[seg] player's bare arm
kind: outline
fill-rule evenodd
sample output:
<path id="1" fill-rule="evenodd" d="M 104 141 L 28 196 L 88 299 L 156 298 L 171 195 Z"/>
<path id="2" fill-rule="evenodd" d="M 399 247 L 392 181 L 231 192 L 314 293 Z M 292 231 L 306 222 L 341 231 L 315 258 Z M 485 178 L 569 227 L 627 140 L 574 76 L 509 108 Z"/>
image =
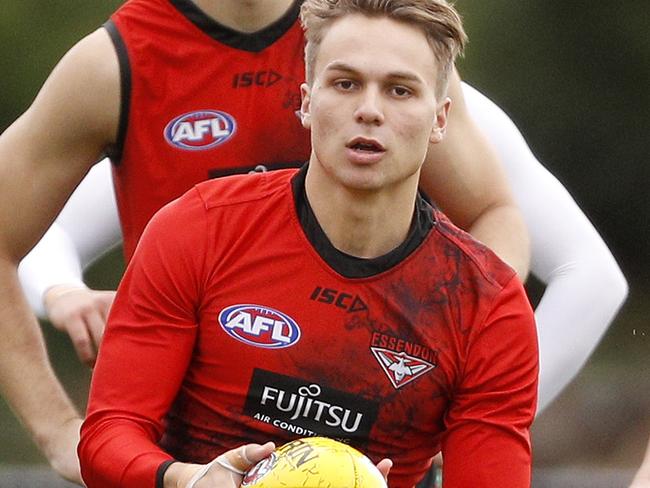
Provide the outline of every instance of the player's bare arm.
<path id="1" fill-rule="evenodd" d="M 499 256 L 516 270 L 522 281 L 528 275 L 530 259 L 529 240 L 525 224 L 509 188 L 504 170 L 494 149 L 470 116 L 464 100 L 458 74 L 455 70 L 450 77 L 448 92 L 452 102 L 445 139 L 441 144 L 430 146 L 427 158 L 421 174 L 421 186 L 454 222 L 493 249 Z"/>
<path id="2" fill-rule="evenodd" d="M 119 107 L 119 76 L 117 59 L 107 34 L 100 30 L 83 39 L 65 56 L 54 70 L 29 109 L 0 136 L 0 296 L 0 333 L 3 338 L 0 347 L 0 385 L 4 396 L 56 470 L 65 477 L 80 482 L 75 449 L 78 439 L 79 415 L 56 378 L 49 363 L 39 327 L 24 298 L 17 277 L 16 269 L 19 261 L 39 239 L 60 209 L 68 196 L 116 133 Z"/>
<path id="3" fill-rule="evenodd" d="M 114 296 L 114 291 L 92 290 L 83 283 L 82 269 L 121 241 L 121 233 L 111 175 L 111 162 L 106 158 L 94 166 L 75 190 L 52 225 L 40 241 L 21 262 L 18 270 L 20 280 L 29 303 L 37 316 L 48 319 L 54 327 L 69 334 L 80 360 L 89 365 L 93 365 L 106 321 L 106 317 Z"/>

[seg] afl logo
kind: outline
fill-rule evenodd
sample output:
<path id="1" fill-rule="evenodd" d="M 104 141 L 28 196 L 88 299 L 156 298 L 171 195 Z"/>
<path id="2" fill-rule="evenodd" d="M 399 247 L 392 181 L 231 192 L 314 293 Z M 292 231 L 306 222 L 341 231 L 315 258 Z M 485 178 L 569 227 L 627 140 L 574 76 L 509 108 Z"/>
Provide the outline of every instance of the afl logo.
<path id="1" fill-rule="evenodd" d="M 236 132 L 236 121 L 232 116 L 224 112 L 211 110 L 204 110 L 186 113 L 172 120 L 164 129 L 164 137 L 169 144 L 182 149 L 195 151 L 209 149 L 225 142 Z"/>
<path id="2" fill-rule="evenodd" d="M 228 307 L 222 310 L 219 315 L 218 320 L 223 330 L 232 337 L 240 341 L 253 346 L 271 349 L 290 347 L 299 341 L 301 333 L 299 326 L 292 318 L 281 312 L 268 307 L 250 304 L 240 304 Z"/>

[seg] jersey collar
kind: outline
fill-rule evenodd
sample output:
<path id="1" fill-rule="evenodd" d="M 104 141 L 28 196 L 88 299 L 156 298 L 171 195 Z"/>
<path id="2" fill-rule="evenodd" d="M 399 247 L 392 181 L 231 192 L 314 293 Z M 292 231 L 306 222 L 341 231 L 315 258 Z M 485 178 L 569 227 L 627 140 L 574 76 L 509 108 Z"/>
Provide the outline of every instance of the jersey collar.
<path id="1" fill-rule="evenodd" d="M 400 245 L 388 253 L 378 257 L 370 259 L 355 257 L 340 251 L 332 244 L 320 225 L 307 198 L 305 187 L 305 182 L 308 165 L 306 163 L 292 179 L 291 183 L 296 211 L 302 228 L 307 238 L 315 250 L 330 267 L 339 274 L 347 278 L 367 278 L 384 272 L 399 264 L 417 249 L 427 237 L 435 224 L 434 212 L 432 206 L 418 193 L 410 229 L 405 241 Z"/>
<path id="2" fill-rule="evenodd" d="M 301 0 L 295 0 L 293 4 L 282 17 L 272 24 L 261 30 L 251 33 L 243 33 L 222 25 L 207 15 L 190 0 L 168 0 L 176 9 L 199 29 L 212 38 L 232 48 L 252 52 L 260 52 L 274 43 L 286 33 L 294 24 L 298 20 Z"/>

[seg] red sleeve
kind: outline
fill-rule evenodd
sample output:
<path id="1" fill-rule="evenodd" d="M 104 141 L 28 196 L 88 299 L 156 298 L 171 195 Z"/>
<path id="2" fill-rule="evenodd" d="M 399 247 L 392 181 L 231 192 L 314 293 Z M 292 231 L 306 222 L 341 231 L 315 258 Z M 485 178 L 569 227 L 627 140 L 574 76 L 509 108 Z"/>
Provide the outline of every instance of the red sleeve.
<path id="1" fill-rule="evenodd" d="M 444 463 L 443 488 L 477 488 L 503 486 L 511 488 L 531 487 L 531 450 L 529 430 L 535 414 L 537 397 L 538 358 L 537 339 L 533 313 L 519 279 L 513 278 L 494 300 L 483 324 L 469 340 L 467 356 L 462 378 L 445 420 L 447 429 L 442 445 Z"/>
<path id="2" fill-rule="evenodd" d="M 172 458 L 157 446 L 163 430 L 162 421 L 180 387 L 191 357 L 197 329 L 197 310 L 202 288 L 201 277 L 206 248 L 205 209 L 195 189 L 156 214 L 145 231 L 121 283 L 111 311 L 92 380 L 87 416 L 82 428 L 78 451 L 83 479 L 89 488 L 127 487 L 154 488 L 158 466 Z"/>

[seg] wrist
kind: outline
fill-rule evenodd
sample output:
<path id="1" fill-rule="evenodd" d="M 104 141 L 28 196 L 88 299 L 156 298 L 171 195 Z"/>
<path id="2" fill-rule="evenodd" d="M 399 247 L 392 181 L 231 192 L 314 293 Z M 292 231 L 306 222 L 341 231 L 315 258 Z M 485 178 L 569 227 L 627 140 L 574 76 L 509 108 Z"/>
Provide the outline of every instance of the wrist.
<path id="1" fill-rule="evenodd" d="M 46 311 L 48 311 L 56 300 L 67 294 L 79 291 L 85 291 L 89 289 L 82 281 L 78 283 L 69 283 L 53 285 L 46 289 L 43 294 L 43 303 Z"/>
<path id="2" fill-rule="evenodd" d="M 185 488 L 194 475 L 201 467 L 201 465 L 178 462 L 172 462 L 166 470 L 163 479 L 163 488 Z"/>

